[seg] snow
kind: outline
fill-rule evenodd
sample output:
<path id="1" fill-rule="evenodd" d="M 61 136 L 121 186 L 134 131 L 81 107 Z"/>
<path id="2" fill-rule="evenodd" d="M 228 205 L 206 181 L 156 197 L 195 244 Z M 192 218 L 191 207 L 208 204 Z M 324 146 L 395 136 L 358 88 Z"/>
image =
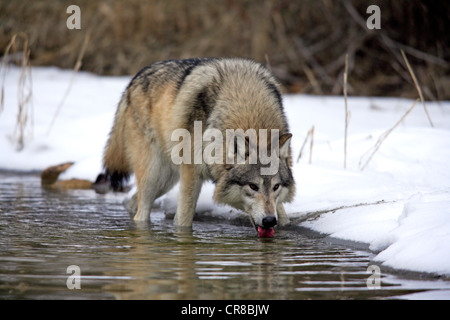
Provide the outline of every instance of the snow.
<path id="1" fill-rule="evenodd" d="M 368 160 L 368 153 L 383 133 L 394 125 L 413 104 L 413 100 L 389 98 L 349 97 L 348 105 L 351 115 L 348 129 L 347 166 L 344 170 L 344 102 L 343 97 L 292 95 L 284 95 L 284 103 L 293 136 L 292 143 L 294 166 L 293 170 L 297 189 L 295 200 L 285 208 L 294 223 L 336 238 L 366 243 L 375 254 L 374 261 L 381 266 L 450 276 L 450 171 L 448 165 L 450 158 L 450 102 L 427 102 L 427 107 L 434 124 L 432 128 L 420 103 L 384 141 L 365 169 L 361 171 L 360 160 Z M 82 72 L 78 73 L 50 131 L 50 124 L 70 84 L 72 71 L 38 67 L 32 68 L 33 100 L 29 118 L 33 124 L 26 131 L 25 148 L 18 153 L 13 139 L 17 114 L 19 69 L 11 66 L 5 78 L 4 110 L 0 114 L 0 169 L 22 171 L 41 170 L 49 166 L 68 161 L 76 162 L 61 178 L 66 179 L 75 177 L 94 180 L 101 169 L 101 157 L 120 96 L 131 77 L 104 77 Z M 212 200 L 214 185 L 208 182 L 204 184 L 197 208 L 197 212 L 224 217 L 243 214 L 226 206 L 217 206 Z M 174 212 L 177 204 L 178 185 L 158 201 L 164 211 Z M 307 132 L 314 125 L 314 139 L 311 164 L 307 163 L 310 156 L 309 141 L 300 160 L 296 161 Z"/>

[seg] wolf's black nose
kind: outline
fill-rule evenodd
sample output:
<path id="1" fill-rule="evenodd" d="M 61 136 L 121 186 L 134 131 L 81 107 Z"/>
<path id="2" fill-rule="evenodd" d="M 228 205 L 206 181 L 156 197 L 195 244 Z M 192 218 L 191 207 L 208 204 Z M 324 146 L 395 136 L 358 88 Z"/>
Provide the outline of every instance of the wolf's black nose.
<path id="1" fill-rule="evenodd" d="M 262 219 L 263 227 L 266 228 L 270 228 L 276 225 L 277 224 L 277 220 L 276 220 L 275 216 L 267 216 Z"/>

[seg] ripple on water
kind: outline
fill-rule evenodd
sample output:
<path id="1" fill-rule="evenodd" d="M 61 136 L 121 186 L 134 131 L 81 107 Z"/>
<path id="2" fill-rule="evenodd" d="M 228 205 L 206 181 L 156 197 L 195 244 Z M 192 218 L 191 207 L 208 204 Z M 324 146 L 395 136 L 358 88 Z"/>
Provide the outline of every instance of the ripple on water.
<path id="1" fill-rule="evenodd" d="M 0 298 L 33 299 L 196 299 L 310 299 L 375 298 L 391 297 L 424 291 L 439 294 L 450 288 L 450 282 L 405 278 L 383 271 L 381 290 L 368 290 L 367 285 L 367 268 L 371 263 L 372 253 L 347 247 L 320 237 L 311 237 L 296 230 L 278 230 L 274 239 L 258 239 L 252 228 L 212 222 L 196 222 L 192 232 L 178 232 L 161 212 L 153 212 L 151 224 L 137 225 L 129 218 L 118 195 L 99 196 L 92 191 L 74 191 L 58 192 L 41 190 L 39 176 L 27 175 L 0 174 Z M 70 264 L 79 266 L 81 273 L 81 290 L 67 289 L 67 268 Z"/>

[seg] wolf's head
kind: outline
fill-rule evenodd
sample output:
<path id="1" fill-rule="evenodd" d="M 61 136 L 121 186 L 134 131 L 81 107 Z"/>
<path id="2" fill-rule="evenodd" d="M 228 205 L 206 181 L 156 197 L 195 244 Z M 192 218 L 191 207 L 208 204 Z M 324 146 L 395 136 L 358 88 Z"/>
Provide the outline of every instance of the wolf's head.
<path id="1" fill-rule="evenodd" d="M 291 134 L 287 133 L 280 136 L 277 145 L 277 150 L 272 150 L 271 156 L 276 155 L 277 166 L 277 170 L 267 170 L 273 164 L 261 162 L 259 156 L 256 164 L 249 163 L 248 151 L 246 154 L 246 159 L 244 164 L 239 164 L 225 165 L 225 173 L 218 179 L 214 195 L 215 201 L 230 205 L 247 213 L 253 225 L 259 234 L 273 236 L 273 227 L 278 224 L 278 215 L 277 208 L 279 204 L 291 201 L 294 195 L 295 189 L 294 182 L 291 170 L 290 145 Z M 270 174 L 261 174 L 265 172 L 270 172 Z"/>

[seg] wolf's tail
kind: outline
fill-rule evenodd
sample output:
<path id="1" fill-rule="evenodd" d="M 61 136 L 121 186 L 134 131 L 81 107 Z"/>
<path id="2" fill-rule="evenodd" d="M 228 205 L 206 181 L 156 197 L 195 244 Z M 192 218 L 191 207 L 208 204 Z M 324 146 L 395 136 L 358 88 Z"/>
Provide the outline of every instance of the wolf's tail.
<path id="1" fill-rule="evenodd" d="M 127 107 L 127 103 L 126 94 L 123 94 L 116 112 L 113 126 L 103 154 L 103 164 L 105 171 L 107 181 L 109 181 L 113 190 L 117 191 L 121 190 L 128 179 L 132 171 L 131 166 L 127 158 L 125 135 L 125 111 Z"/>

